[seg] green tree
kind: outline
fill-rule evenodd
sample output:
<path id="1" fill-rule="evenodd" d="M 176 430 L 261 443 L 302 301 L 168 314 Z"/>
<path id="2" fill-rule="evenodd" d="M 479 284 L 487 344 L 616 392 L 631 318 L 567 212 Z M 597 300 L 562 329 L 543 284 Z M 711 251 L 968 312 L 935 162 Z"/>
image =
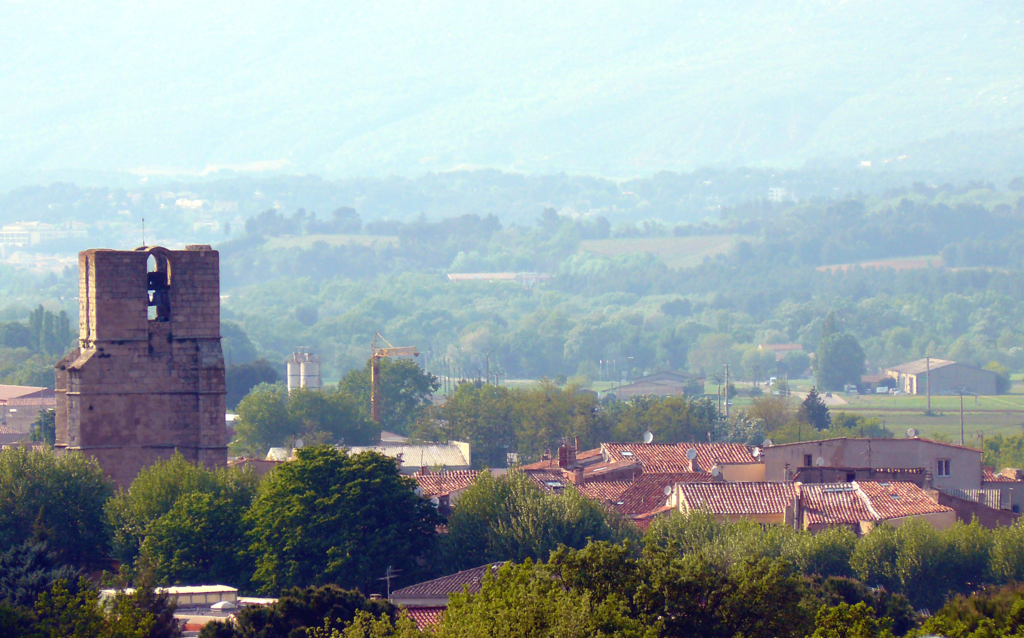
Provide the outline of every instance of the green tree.
<path id="1" fill-rule="evenodd" d="M 55 410 L 45 409 L 39 412 L 36 418 L 30 426 L 30 439 L 34 442 L 42 443 L 50 447 L 54 446 L 55 440 Z"/>
<path id="2" fill-rule="evenodd" d="M 831 417 L 828 408 L 813 386 L 798 409 L 797 414 L 797 419 L 817 430 L 828 430 L 831 426 Z"/>
<path id="3" fill-rule="evenodd" d="M 273 594 L 288 586 L 331 583 L 370 591 L 381 587 L 378 580 L 389 565 L 402 571 L 403 578 L 415 578 L 421 571 L 416 558 L 427 555 L 434 542 L 434 527 L 440 521 L 431 503 L 414 495 L 414 481 L 400 476 L 393 460 L 373 452 L 351 455 L 327 446 L 298 449 L 297 460 L 285 464 L 263 479 L 256 499 L 246 516 L 250 529 L 250 550 L 256 561 L 254 580 L 263 592 Z"/>
<path id="4" fill-rule="evenodd" d="M 254 496 L 259 479 L 252 472 L 229 469 L 212 470 L 190 463 L 177 453 L 167 460 L 159 462 L 141 471 L 127 491 L 120 491 L 105 504 L 106 519 L 112 530 L 112 553 L 123 565 L 134 566 L 145 541 L 151 533 L 155 535 L 149 546 L 149 559 L 159 566 L 161 580 L 178 581 L 177 571 L 212 569 L 218 553 L 234 551 L 235 545 L 231 540 L 240 530 L 240 522 L 236 525 L 229 523 L 248 506 Z M 216 531 L 212 538 L 205 535 L 187 536 L 189 530 Z M 201 499 L 197 495 L 211 495 L 212 501 Z M 222 524 L 231 526 L 227 529 L 211 529 Z M 177 505 L 185 497 L 191 497 L 188 501 Z"/>
<path id="5" fill-rule="evenodd" d="M 507 565 L 501 568 L 496 576 L 485 574 L 480 592 L 474 595 L 452 594 L 443 621 L 437 631 L 439 638 L 503 638 L 507 636 L 520 636 L 526 638 L 583 638 L 592 636 L 643 637 L 653 638 L 659 635 L 658 626 L 647 626 L 638 619 L 629 616 L 626 601 L 614 595 L 601 599 L 588 593 L 564 587 L 550 576 L 546 566 L 528 561 L 521 565 Z"/>
<path id="6" fill-rule="evenodd" d="M 279 375 L 277 371 L 270 363 L 263 359 L 258 359 L 252 362 L 242 363 L 233 363 L 226 366 L 225 373 L 226 394 L 225 399 L 226 405 L 229 410 L 234 410 L 242 399 L 255 387 L 261 384 L 276 384 L 279 380 Z"/>
<path id="7" fill-rule="evenodd" d="M 621 540 L 633 533 L 619 516 L 573 490 L 567 490 L 561 495 L 542 492 L 530 478 L 521 472 L 515 471 L 496 478 L 489 473 L 480 474 L 475 483 L 461 494 L 448 519 L 448 533 L 441 538 L 442 562 L 451 569 L 465 569 L 500 560 L 542 559 L 560 546 L 582 548 L 590 540 Z"/>
<path id="8" fill-rule="evenodd" d="M 31 348 L 32 344 L 32 336 L 29 327 L 22 323 L 18 322 L 6 322 L 0 324 L 0 346 L 7 348 Z"/>
<path id="9" fill-rule="evenodd" d="M 887 618 L 877 619 L 873 608 L 861 602 L 854 605 L 842 603 L 835 607 L 822 606 L 817 613 L 815 621 L 815 630 L 810 638 L 892 638 L 892 620 Z"/>
<path id="10" fill-rule="evenodd" d="M 99 600 L 97 591 L 83 578 L 79 583 L 76 591 L 70 591 L 65 581 L 57 581 L 51 590 L 40 595 L 35 605 L 35 610 L 38 617 L 37 631 L 46 638 L 95 638 L 106 635 L 107 625 Z"/>
<path id="11" fill-rule="evenodd" d="M 283 385 L 260 384 L 241 400 L 236 410 L 235 435 L 230 445 L 231 452 L 262 458 L 269 448 L 290 444 L 292 439 L 300 435 L 302 426 L 289 414 L 287 402 L 287 391 Z"/>
<path id="12" fill-rule="evenodd" d="M 815 373 L 817 385 L 825 390 L 842 390 L 845 384 L 859 384 L 865 369 L 865 355 L 858 341 L 852 334 L 833 334 L 820 341 L 815 357 Z"/>
<path id="13" fill-rule="evenodd" d="M 382 418 L 381 427 L 385 430 L 405 434 L 410 432 L 414 424 L 423 413 L 429 403 L 429 398 L 440 386 L 440 380 L 432 374 L 424 370 L 412 360 L 404 359 L 384 359 L 380 362 L 381 368 Z M 339 385 L 340 390 L 353 398 L 366 417 L 370 416 L 371 374 L 371 361 L 368 360 L 364 369 L 350 371 L 342 380 Z"/>
<path id="14" fill-rule="evenodd" d="M 466 383 L 458 386 L 454 395 L 441 406 L 426 413 L 416 426 L 413 437 L 423 440 L 445 442 L 452 440 L 466 441 L 471 444 L 474 468 L 493 467 L 505 467 L 508 452 L 517 451 L 517 421 L 514 407 L 519 395 L 516 391 L 488 384 L 480 385 Z"/>
<path id="15" fill-rule="evenodd" d="M 996 527 L 992 534 L 992 542 L 990 568 L 996 582 L 1004 583 L 1015 582 L 1024 582 L 1024 529 L 1019 520 L 1012 525 Z"/>
<path id="16" fill-rule="evenodd" d="M 59 581 L 70 583 L 77 582 L 79 575 L 78 570 L 68 565 L 60 565 L 57 555 L 49 550 L 47 540 L 31 539 L 20 545 L 15 546 L 0 554 L 0 601 L 27 608 L 31 608 L 40 594 L 50 590 Z"/>
<path id="17" fill-rule="evenodd" d="M 108 537 L 102 507 L 112 493 L 112 487 L 95 461 L 73 452 L 56 456 L 51 450 L 33 451 L 23 448 L 0 450 L 0 551 L 5 551 L 41 534 L 60 542 L 52 548 L 60 562 L 90 570 L 107 555 Z"/>
<path id="18" fill-rule="evenodd" d="M 194 492 L 180 496 L 168 512 L 151 522 L 146 528 L 140 551 L 139 564 L 152 571 L 158 584 L 185 585 L 197 583 L 227 583 L 243 590 L 247 589 L 252 569 L 245 554 L 247 526 L 242 521 L 251 501 L 251 494 L 216 494 L 205 492 Z"/>
<path id="19" fill-rule="evenodd" d="M 294 588 L 283 591 L 277 602 L 266 606 L 244 608 L 238 612 L 234 623 L 210 623 L 209 628 L 199 635 L 203 638 L 262 638 L 323 635 L 331 636 L 335 627 L 343 627 L 365 615 L 389 624 L 397 615 L 397 609 L 385 600 L 369 599 L 356 590 L 345 590 L 333 585 L 319 587 Z"/>
<path id="20" fill-rule="evenodd" d="M 429 634 L 418 629 L 416 624 L 404 610 L 395 621 L 387 616 L 376 616 L 361 610 L 356 612 L 354 619 L 342 628 L 337 627 L 338 623 L 326 620 L 323 627 L 308 630 L 309 638 L 425 638 Z"/>
<path id="21" fill-rule="evenodd" d="M 341 391 L 326 392 L 312 389 L 298 388 L 288 394 L 287 409 L 292 421 L 297 424 L 306 443 L 344 443 L 350 445 L 366 445 L 375 443 L 380 438 L 380 427 L 364 416 L 351 396 Z"/>

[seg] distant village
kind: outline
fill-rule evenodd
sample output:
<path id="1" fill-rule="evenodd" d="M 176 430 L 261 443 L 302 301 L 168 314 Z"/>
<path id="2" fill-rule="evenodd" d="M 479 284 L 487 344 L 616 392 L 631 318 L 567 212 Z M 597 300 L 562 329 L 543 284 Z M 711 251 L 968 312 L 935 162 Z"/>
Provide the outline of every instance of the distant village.
<path id="1" fill-rule="evenodd" d="M 562 495 L 573 491 L 612 509 L 644 531 L 656 519 L 677 512 L 707 511 L 720 521 L 748 520 L 813 532 L 841 527 L 863 536 L 880 523 L 896 526 L 918 518 L 941 530 L 974 519 L 988 529 L 1015 524 L 1024 504 L 1024 471 L 984 467 L 979 449 L 921 438 L 912 431 L 904 438 L 843 438 L 779 444 L 767 439 L 758 445 L 709 441 L 661 443 L 650 432 L 640 441 L 606 442 L 593 449 L 581 449 L 578 440 L 567 440 L 532 463 L 511 459 L 510 467 L 475 471 L 471 446 L 464 442 L 413 444 L 400 435 L 383 431 L 376 445 L 346 448 L 351 454 L 373 451 L 394 459 L 400 473 L 414 480 L 416 493 L 446 515 L 482 473 L 522 472 L 544 493 Z M 175 251 L 153 246 L 132 251 L 90 250 L 79 255 L 82 283 L 80 345 L 57 365 L 57 389 L 0 385 L 0 444 L 21 445 L 41 410 L 55 410 L 56 453 L 78 452 L 93 457 L 116 484 L 127 489 L 139 471 L 177 451 L 192 462 L 211 467 L 247 467 L 262 476 L 291 461 L 295 450 L 274 447 L 265 458 L 228 458 L 229 429 L 224 408 L 224 363 L 220 345 L 217 252 L 202 244 Z M 950 361 L 931 359 L 908 363 L 867 377 L 856 391 L 944 394 L 969 389 L 980 394 L 996 394 L 995 373 Z M 482 574 L 494 565 L 483 566 L 390 592 L 390 601 L 405 608 L 421 627 L 437 623 L 451 594 L 479 589 Z M 223 618 L 240 604 L 267 604 L 270 599 L 243 599 L 229 583 L 196 583 L 168 589 L 188 611 L 188 628 L 194 630 L 210 619 Z M 702 378 L 664 371 L 612 389 L 619 400 L 640 396 L 683 396 Z M 289 387 L 321 387 L 316 356 L 298 353 L 289 364 Z M 798 345 L 764 345 L 778 355 Z"/>

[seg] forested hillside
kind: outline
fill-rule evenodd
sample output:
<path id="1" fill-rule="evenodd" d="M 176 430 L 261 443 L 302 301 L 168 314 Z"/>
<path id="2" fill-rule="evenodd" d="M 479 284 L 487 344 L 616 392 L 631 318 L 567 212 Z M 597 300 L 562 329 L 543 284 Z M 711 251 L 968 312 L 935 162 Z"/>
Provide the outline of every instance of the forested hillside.
<path id="1" fill-rule="evenodd" d="M 249 221 L 244 237 L 221 244 L 224 283 L 232 289 L 224 305 L 225 318 L 238 323 L 269 358 L 280 361 L 296 344 L 308 345 L 324 355 L 331 375 L 361 366 L 375 331 L 425 351 L 427 366 L 443 356 L 477 375 L 486 364 L 514 379 L 579 375 L 593 381 L 609 375 L 601 369 L 611 360 L 617 379 L 665 368 L 711 374 L 729 362 L 738 378 L 750 379 L 774 366 L 757 344 L 798 342 L 813 353 L 827 312 L 835 310 L 838 329 L 856 336 L 866 353 L 868 370 L 923 356 L 946 356 L 983 366 L 995 360 L 1015 371 L 1024 367 L 1020 268 L 1024 267 L 1023 203 L 1016 196 L 983 188 L 917 187 L 877 197 L 771 205 L 754 203 L 723 209 L 718 224 L 612 226 L 599 216 L 576 218 L 547 209 L 530 225 L 504 226 L 497 218 L 468 215 L 441 220 L 361 227 L 354 211 L 339 211 L 334 234 L 296 214 L 269 211 Z M 447 272 L 536 271 L 554 276 L 529 288 L 509 282 L 450 282 Z M 717 248 L 689 267 L 669 267 L 674 242 L 682 252 L 706 245 Z M 895 258 L 924 267 L 901 270 L 857 266 Z M 629 246 L 621 255 L 601 254 L 594 246 Z M 794 363 L 794 374 L 806 370 L 805 360 Z"/>
<path id="2" fill-rule="evenodd" d="M 1019 143 L 1024 120 L 1022 81 L 1024 12 L 1019 2 L 953 0 L 937 7 L 923 0 L 664 2 L 475 3 L 452 0 L 368 5 L 270 2 L 74 3 L 45 1 L 0 3 L 0 91 L 5 97 L 0 113 L 0 173 L 60 175 L 60 170 L 195 174 L 223 169 L 313 172 L 331 177 L 400 174 L 474 166 L 545 172 L 564 171 L 622 177 L 708 165 L 796 165 L 825 156 L 852 165 L 864 160 L 908 167 L 993 169 L 1020 162 Z M 942 153 L 929 152 L 937 139 Z"/>

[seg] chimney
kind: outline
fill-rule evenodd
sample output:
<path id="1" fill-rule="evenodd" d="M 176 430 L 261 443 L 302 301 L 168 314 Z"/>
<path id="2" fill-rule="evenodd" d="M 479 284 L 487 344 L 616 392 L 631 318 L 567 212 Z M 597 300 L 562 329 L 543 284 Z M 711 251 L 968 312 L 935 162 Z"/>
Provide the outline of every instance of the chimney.
<path id="1" fill-rule="evenodd" d="M 423 475 L 429 475 L 430 473 L 430 469 L 429 467 L 424 465 L 420 467 L 420 474 Z"/>
<path id="2" fill-rule="evenodd" d="M 576 436 L 574 438 L 574 446 L 577 452 L 578 453 L 580 449 L 580 445 L 579 438 L 580 437 Z"/>
<path id="3" fill-rule="evenodd" d="M 578 465 L 572 468 L 572 475 L 570 480 L 576 485 L 581 486 L 585 485 L 585 481 L 584 468 Z"/>

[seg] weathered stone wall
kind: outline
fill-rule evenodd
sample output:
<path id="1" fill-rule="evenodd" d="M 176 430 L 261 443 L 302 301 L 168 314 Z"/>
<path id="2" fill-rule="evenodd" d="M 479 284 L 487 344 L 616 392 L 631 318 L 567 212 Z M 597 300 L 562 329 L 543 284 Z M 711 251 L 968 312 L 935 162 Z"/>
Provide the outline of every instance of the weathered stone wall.
<path id="1" fill-rule="evenodd" d="M 91 250 L 80 253 L 80 346 L 56 365 L 57 397 L 56 450 L 78 450 L 96 458 L 105 471 L 119 486 L 127 488 L 141 469 L 178 451 L 191 461 L 213 467 L 226 466 L 225 390 L 224 369 L 219 330 L 219 254 L 205 246 L 190 246 L 182 252 L 156 247 L 127 251 Z M 148 319 L 151 296 L 147 261 L 154 261 L 166 280 L 165 314 L 156 319 Z"/>

